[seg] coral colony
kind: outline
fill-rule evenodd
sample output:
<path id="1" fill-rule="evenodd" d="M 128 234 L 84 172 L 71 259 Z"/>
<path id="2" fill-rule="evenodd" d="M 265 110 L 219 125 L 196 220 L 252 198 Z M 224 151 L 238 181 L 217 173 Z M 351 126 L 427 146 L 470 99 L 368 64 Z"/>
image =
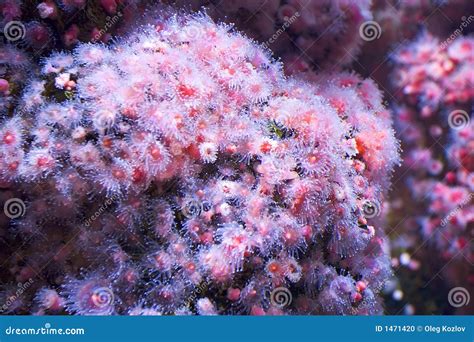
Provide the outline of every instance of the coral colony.
<path id="1" fill-rule="evenodd" d="M 420 212 L 415 213 L 417 223 L 412 227 L 420 227 L 422 241 L 427 240 L 431 246 L 439 250 L 444 265 L 448 261 L 457 267 L 464 275 L 457 274 L 445 275 L 456 285 L 456 280 L 466 276 L 470 286 L 474 286 L 474 277 L 469 276 L 469 267 L 474 259 L 472 239 L 474 224 L 474 130 L 471 113 L 474 96 L 474 39 L 460 36 L 453 40 L 449 38 L 443 42 L 424 31 L 415 41 L 403 46 L 394 57 L 396 65 L 395 84 L 400 90 L 399 106 L 396 111 L 396 121 L 405 144 L 406 166 L 409 170 L 408 184 L 411 191 L 411 202 L 427 204 Z"/>
<path id="2" fill-rule="evenodd" d="M 34 67 L 30 60 L 49 55 L 54 49 L 70 49 L 74 47 L 80 42 L 106 42 L 110 40 L 113 34 L 122 31 L 124 24 L 135 21 L 137 9 L 143 1 L 133 0 L 99 0 L 93 1 L 77 0 L 59 1 L 47 0 L 31 6 L 19 0 L 0 0 L 0 29 L 3 35 L 0 45 L 0 96 L 0 114 L 11 113 L 26 79 L 28 79 L 28 74 Z"/>
<path id="3" fill-rule="evenodd" d="M 281 66 L 266 49 L 223 24 L 216 24 L 203 14 L 164 16 L 111 45 L 81 43 L 70 53 L 58 51 L 42 61 L 41 75 L 30 80 L 12 116 L 1 123 L 0 170 L 4 187 L 15 188 L 24 206 L 21 218 L 14 214 L 9 228 L 23 244 L 22 252 L 8 259 L 6 266 L 12 285 L 2 292 L 4 313 L 128 314 L 132 315 L 189 314 L 380 314 L 382 310 L 379 294 L 392 271 L 381 216 L 392 168 L 398 161 L 398 144 L 391 127 L 391 120 L 376 84 L 349 72 L 325 75 L 317 83 L 284 77 Z M 33 281 L 21 295 L 15 295 L 18 282 Z M 65 8 L 81 7 L 82 1 L 66 1 Z M 56 13 L 45 5 L 41 13 Z"/>
<path id="4" fill-rule="evenodd" d="M 292 74 L 313 69 L 337 69 L 343 66 L 350 64 L 357 55 L 364 40 L 364 35 L 359 35 L 359 29 L 364 22 L 368 22 L 373 18 L 370 10 L 371 0 L 365 0 L 320 0 L 316 1 L 308 0 L 246 0 L 242 1 L 224 0 L 217 1 L 209 0 L 171 0 L 167 2 L 190 5 L 196 10 L 201 6 L 206 6 L 212 18 L 231 22 L 255 39 L 262 42 L 283 58 L 285 70 L 288 74 Z M 361 28 L 365 31 L 365 37 L 370 37 L 375 34 L 370 26 Z"/>
<path id="5" fill-rule="evenodd" d="M 79 41 L 101 40 L 105 42 L 111 38 L 111 32 L 101 33 L 101 29 L 108 28 L 106 23 L 113 22 L 116 15 L 130 17 L 133 9 L 137 6 L 139 1 L 133 0 L 101 0 L 97 1 L 75 0 L 64 0 L 58 1 L 48 0 L 41 2 L 37 2 L 35 10 L 31 11 L 18 0 L 1 0 L 0 5 L 1 22 L 2 26 L 9 23 L 21 24 L 22 34 L 27 46 L 38 50 L 50 48 L 58 40 L 66 47 L 70 47 Z M 13 33 L 11 26 L 7 32 Z M 17 34 L 20 27 L 15 27 Z"/>

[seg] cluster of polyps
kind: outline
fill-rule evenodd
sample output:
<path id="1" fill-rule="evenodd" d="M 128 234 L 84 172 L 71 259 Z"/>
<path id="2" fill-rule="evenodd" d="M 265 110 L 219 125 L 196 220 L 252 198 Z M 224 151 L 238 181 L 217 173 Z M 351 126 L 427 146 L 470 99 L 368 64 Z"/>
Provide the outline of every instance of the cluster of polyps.
<path id="1" fill-rule="evenodd" d="M 57 288 L 64 301 L 42 288 L 37 297 L 43 302 L 52 298 L 75 314 L 102 313 L 254 313 L 377 313 L 382 309 L 376 295 L 390 271 L 383 230 L 369 224 L 380 211 L 390 171 L 398 158 L 397 144 L 380 93 L 373 83 L 351 74 L 329 75 L 320 85 L 284 78 L 279 64 L 263 49 L 227 26 L 217 25 L 203 15 L 162 19 L 109 47 L 90 44 L 80 45 L 73 54 L 57 53 L 44 61 L 41 80 L 31 82 L 15 115 L 0 126 L 2 178 L 24 185 L 28 205 L 25 217 L 14 226 L 24 236 L 38 230 L 47 237 L 49 253 L 45 253 L 41 243 L 25 246 L 29 265 L 42 270 L 47 287 Z M 295 300 L 284 307 L 275 304 L 270 293 L 279 286 L 289 288 Z M 367 215 L 367 203 L 377 210 Z M 13 272 L 26 272 L 20 265 Z M 79 271 L 88 264 L 90 272 Z M 40 312 L 48 311 L 41 302 Z"/>
<path id="2" fill-rule="evenodd" d="M 83 42 L 94 41 L 106 42 L 127 24 L 134 21 L 137 9 L 143 2 L 139 0 L 96 0 L 87 2 L 86 0 L 67 0 L 55 1 L 51 0 L 39 1 L 35 6 L 22 0 L 1 0 L 0 5 L 0 25 L 4 38 L 0 44 L 0 115 L 10 115 L 23 89 L 24 84 L 34 70 L 35 65 L 30 63 L 30 59 L 37 59 L 41 56 L 49 55 L 55 49 L 71 48 L 77 45 L 79 41 Z"/>
<path id="3" fill-rule="evenodd" d="M 406 203 L 424 203 L 407 222 L 417 222 L 407 230 L 418 229 L 419 240 L 415 244 L 425 244 L 441 251 L 440 265 L 445 265 L 448 259 L 451 263 L 447 277 L 457 282 L 469 273 L 469 260 L 473 261 L 472 240 L 474 217 L 473 193 L 474 189 L 474 127 L 472 121 L 471 105 L 474 98 L 473 86 L 474 50 L 474 39 L 470 37 L 460 37 L 442 42 L 428 33 L 423 33 L 418 39 L 402 47 L 395 56 L 396 67 L 395 84 L 400 87 L 399 105 L 396 111 L 396 122 L 400 128 L 401 136 L 405 143 L 407 181 L 412 192 Z M 471 285 L 474 280 L 470 277 Z"/>
<path id="4" fill-rule="evenodd" d="M 337 68 L 350 64 L 358 53 L 363 42 L 359 29 L 364 22 L 372 20 L 371 5 L 371 0 L 363 0 L 359 1 L 345 0 L 332 1 L 326 0 L 291 0 L 287 1 L 275 0 L 266 0 L 236 1 L 226 0 L 220 1 L 198 0 L 171 0 L 170 3 L 189 7 L 190 5 L 197 9 L 201 6 L 205 6 L 212 18 L 223 20 L 229 20 L 251 37 L 265 43 L 276 54 L 283 57 L 286 73 L 291 74 L 316 68 Z"/>
<path id="5" fill-rule="evenodd" d="M 395 76 L 396 86 L 401 88 L 407 103 L 416 107 L 419 111 L 421 117 L 428 118 L 435 115 L 443 108 L 451 108 L 458 103 L 467 103 L 474 95 L 472 84 L 472 71 L 474 60 L 474 39 L 467 37 L 460 37 L 447 44 L 425 32 L 420 35 L 415 41 L 400 48 L 394 58 L 398 66 Z"/>
<path id="6" fill-rule="evenodd" d="M 16 44 L 21 42 L 25 46 L 34 51 L 34 55 L 38 55 L 43 51 L 50 51 L 56 47 L 73 47 L 80 41 L 101 41 L 105 42 L 110 39 L 122 23 L 132 21 L 133 13 L 142 1 L 138 0 L 96 0 L 87 2 L 86 0 L 62 0 L 58 1 L 48 0 L 37 2 L 34 7 L 22 0 L 5 0 L 0 3 L 0 24 L 5 31 L 7 40 Z M 55 38 L 59 36 L 59 41 Z"/>
<path id="7" fill-rule="evenodd" d="M 419 217 L 422 235 L 442 251 L 443 258 L 450 260 L 454 257 L 462 261 L 464 257 L 473 261 L 472 246 L 472 239 L 474 216 L 474 157 L 473 153 L 474 141 L 474 129 L 471 122 L 466 127 L 451 133 L 450 138 L 451 142 L 447 144 L 445 151 L 446 165 L 436 159 L 441 166 L 434 171 L 423 167 L 417 168 L 417 174 L 409 180 L 413 183 L 413 193 L 415 200 L 427 200 L 427 213 Z M 431 152 L 428 148 L 426 152 Z"/>

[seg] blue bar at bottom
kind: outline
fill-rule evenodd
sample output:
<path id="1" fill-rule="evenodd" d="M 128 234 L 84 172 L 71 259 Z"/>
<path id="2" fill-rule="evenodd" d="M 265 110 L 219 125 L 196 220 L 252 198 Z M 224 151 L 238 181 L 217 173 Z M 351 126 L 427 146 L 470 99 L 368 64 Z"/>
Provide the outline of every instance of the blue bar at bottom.
<path id="1" fill-rule="evenodd" d="M 474 342 L 474 316 L 383 316 L 361 317 L 319 316 L 300 316 L 256 317 L 241 316 L 197 317 L 130 317 L 118 316 L 106 317 L 54 316 L 0 316 L 0 342 L 21 341 L 52 341 L 122 342 L 201 342 L 305 342 L 394 341 L 398 342 L 423 341 Z"/>

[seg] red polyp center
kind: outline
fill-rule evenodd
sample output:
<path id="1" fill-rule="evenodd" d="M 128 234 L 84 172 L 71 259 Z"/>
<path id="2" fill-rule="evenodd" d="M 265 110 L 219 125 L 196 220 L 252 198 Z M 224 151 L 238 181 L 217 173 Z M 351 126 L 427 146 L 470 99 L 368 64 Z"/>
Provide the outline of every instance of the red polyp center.
<path id="1" fill-rule="evenodd" d="M 183 123 L 183 119 L 181 115 L 177 114 L 174 119 L 177 128 L 182 128 L 184 124 Z"/>
<path id="2" fill-rule="evenodd" d="M 15 137 L 12 133 L 8 132 L 4 135 L 3 142 L 6 144 L 11 144 L 15 142 Z"/>
<path id="3" fill-rule="evenodd" d="M 8 166 L 8 168 L 12 171 L 18 170 L 17 169 L 19 165 L 19 162 L 16 161 L 11 163 Z"/>
<path id="4" fill-rule="evenodd" d="M 230 153 L 235 153 L 237 151 L 237 147 L 234 145 L 229 145 L 226 147 L 226 151 Z"/>
<path id="5" fill-rule="evenodd" d="M 361 300 L 362 299 L 362 295 L 358 292 L 354 293 L 352 296 L 354 301 L 357 302 Z"/>
<path id="6" fill-rule="evenodd" d="M 118 169 L 116 169 L 112 171 L 112 175 L 116 178 L 118 179 L 122 179 L 125 178 L 125 174 L 122 170 Z"/>
<path id="7" fill-rule="evenodd" d="M 267 153 L 271 151 L 271 144 L 269 142 L 265 142 L 261 145 L 260 149 L 262 153 Z"/>
<path id="8" fill-rule="evenodd" d="M 295 231 L 291 230 L 287 230 L 283 235 L 283 237 L 284 241 L 287 246 L 295 246 L 297 243 L 298 239 L 298 235 Z"/>
<path id="9" fill-rule="evenodd" d="M 307 225 L 304 227 L 303 228 L 303 234 L 306 238 L 307 237 L 311 236 L 312 230 L 311 226 Z"/>
<path id="10" fill-rule="evenodd" d="M 161 158 L 161 152 L 159 148 L 157 147 L 152 147 L 150 151 L 150 153 L 153 159 L 158 160 Z"/>
<path id="11" fill-rule="evenodd" d="M 135 118 L 137 117 L 137 113 L 134 109 L 130 107 L 126 107 L 123 111 L 123 115 L 129 118 Z"/>
<path id="12" fill-rule="evenodd" d="M 268 266 L 268 268 L 269 272 L 274 273 L 278 272 L 280 269 L 279 265 L 275 262 L 274 262 L 272 263 Z"/>
<path id="13" fill-rule="evenodd" d="M 44 167 L 48 165 L 49 163 L 49 159 L 46 157 L 39 157 L 36 164 L 37 164 L 38 167 Z"/>
<path id="14" fill-rule="evenodd" d="M 349 79 L 342 79 L 340 83 L 341 87 L 350 87 L 354 85 L 353 81 Z"/>
<path id="15" fill-rule="evenodd" d="M 181 95 L 187 97 L 195 95 L 196 91 L 192 88 L 182 84 L 178 86 L 178 90 Z"/>
<path id="16" fill-rule="evenodd" d="M 345 106 L 344 102 L 337 99 L 331 99 L 330 102 L 333 108 L 335 108 L 339 115 L 340 114 L 345 112 Z"/>
<path id="17" fill-rule="evenodd" d="M 242 244 L 242 243 L 244 239 L 245 238 L 241 235 L 237 235 L 239 236 L 235 236 L 232 240 L 234 245 L 237 246 L 241 244 Z"/>
<path id="18" fill-rule="evenodd" d="M 467 244 L 467 240 L 463 237 L 458 238 L 458 242 L 457 240 L 459 246 L 461 249 L 465 248 Z"/>
<path id="19" fill-rule="evenodd" d="M 455 202 L 459 202 L 463 197 L 463 193 L 461 192 L 453 192 L 450 196 L 451 201 Z"/>
<path id="20" fill-rule="evenodd" d="M 262 89 L 260 85 L 259 84 L 255 84 L 251 86 L 251 91 L 255 93 L 259 93 Z"/>
<path id="21" fill-rule="evenodd" d="M 467 42 L 463 42 L 461 45 L 462 50 L 466 51 L 464 52 L 469 52 L 471 49 L 471 45 L 470 43 L 466 41 Z"/>
<path id="22" fill-rule="evenodd" d="M 143 181 L 143 180 L 145 176 L 144 171 L 140 168 L 136 168 L 133 170 L 132 177 L 133 182 L 137 183 Z"/>
<path id="23" fill-rule="evenodd" d="M 186 248 L 182 245 L 184 244 L 176 243 L 178 244 L 174 244 L 174 246 L 173 246 L 175 250 L 175 251 L 179 253 L 183 251 Z"/>
<path id="24" fill-rule="evenodd" d="M 112 146 L 113 140 L 109 137 L 107 137 L 103 139 L 102 144 L 105 148 L 111 148 Z"/>
<path id="25" fill-rule="evenodd" d="M 169 291 L 162 291 L 161 296 L 163 299 L 168 300 L 172 299 L 173 298 L 173 294 Z"/>
<path id="26" fill-rule="evenodd" d="M 136 279 L 135 273 L 133 271 L 129 271 L 126 275 L 126 280 L 129 282 L 134 282 Z"/>
<path id="27" fill-rule="evenodd" d="M 160 255 L 156 255 L 155 258 L 156 264 L 158 267 L 162 267 L 164 265 L 164 261 L 162 256 Z"/>
<path id="28" fill-rule="evenodd" d="M 290 273 L 296 273 L 297 269 L 294 265 L 290 264 L 288 267 Z"/>
<path id="29" fill-rule="evenodd" d="M 309 163 L 314 164 L 317 162 L 317 156 L 313 154 L 311 155 L 310 155 L 308 159 Z"/>

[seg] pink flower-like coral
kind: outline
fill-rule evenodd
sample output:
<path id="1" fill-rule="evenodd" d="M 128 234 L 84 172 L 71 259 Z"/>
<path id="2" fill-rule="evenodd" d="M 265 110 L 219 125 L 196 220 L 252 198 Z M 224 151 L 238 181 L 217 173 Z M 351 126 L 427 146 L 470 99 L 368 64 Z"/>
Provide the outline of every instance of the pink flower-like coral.
<path id="1" fill-rule="evenodd" d="M 39 229 L 47 238 L 49 253 L 39 253 L 44 244 L 27 245 L 28 265 L 45 273 L 45 283 L 38 281 L 39 312 L 48 312 L 43 302 L 54 296 L 55 313 L 60 305 L 75 314 L 156 314 L 219 313 L 283 314 L 298 313 L 370 314 L 382 312 L 378 294 L 390 272 L 383 227 L 369 225 L 381 209 L 391 170 L 398 159 L 398 146 L 379 91 L 372 82 L 350 74 L 333 75 L 319 85 L 284 77 L 280 64 L 274 61 L 267 51 L 225 25 L 216 25 L 204 15 L 160 19 L 110 47 L 97 44 L 81 44 L 72 54 L 58 53 L 44 60 L 43 75 L 27 87 L 17 114 L 4 122 L 0 130 L 2 179 L 19 182 L 24 189 L 28 204 L 25 216 L 14 226 L 23 236 Z M 273 299 L 276 290 L 286 286 L 294 301 L 281 303 Z M 18 264 L 12 271 L 16 278 L 30 273 Z M 60 289 L 61 299 L 46 288 Z M 78 271 L 88 265 L 89 272 Z"/>
<path id="2" fill-rule="evenodd" d="M 258 41 L 263 42 L 278 56 L 282 57 L 285 63 L 285 73 L 293 74 L 314 69 L 325 69 L 338 70 L 350 64 L 358 54 L 363 41 L 363 35 L 359 32 L 362 24 L 372 19 L 371 0 L 290 0 L 286 1 L 278 0 L 249 0 L 239 1 L 225 0 L 221 1 L 203 0 L 184 1 L 180 0 L 171 0 L 167 2 L 177 5 L 192 6 L 196 11 L 201 6 L 205 6 L 212 18 L 231 22 L 239 29 Z"/>
<path id="3" fill-rule="evenodd" d="M 469 268 L 474 258 L 472 251 L 472 241 L 474 222 L 474 203 L 473 199 L 474 187 L 474 127 L 472 121 L 471 106 L 474 99 L 474 39 L 469 36 L 461 36 L 454 39 L 449 38 L 442 42 L 427 32 L 423 32 L 416 40 L 401 47 L 394 56 L 395 66 L 395 84 L 399 103 L 395 112 L 400 134 L 405 144 L 404 149 L 406 154 L 403 180 L 406 181 L 411 192 L 405 199 L 405 203 L 413 203 L 413 208 L 398 225 L 404 226 L 405 234 L 415 236 L 413 250 L 419 251 L 418 245 L 426 245 L 440 252 L 438 264 L 434 262 L 429 254 L 430 263 L 438 266 L 452 284 L 458 284 L 460 279 L 466 279 L 471 287 L 474 283 Z M 450 267 L 445 269 L 446 262 L 450 262 Z"/>

